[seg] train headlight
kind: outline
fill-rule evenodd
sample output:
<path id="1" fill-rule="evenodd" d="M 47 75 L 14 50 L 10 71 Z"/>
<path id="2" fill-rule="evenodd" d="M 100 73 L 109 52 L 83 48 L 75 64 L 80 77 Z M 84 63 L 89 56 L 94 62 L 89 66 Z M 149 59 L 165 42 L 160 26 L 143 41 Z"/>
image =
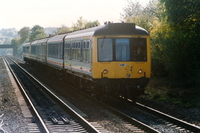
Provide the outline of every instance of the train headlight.
<path id="1" fill-rule="evenodd" d="M 139 69 L 138 72 L 140 74 L 144 73 L 143 72 L 142 69 Z"/>
<path id="2" fill-rule="evenodd" d="M 108 72 L 107 68 L 106 70 L 105 68 L 103 71 L 103 74 L 107 74 Z"/>

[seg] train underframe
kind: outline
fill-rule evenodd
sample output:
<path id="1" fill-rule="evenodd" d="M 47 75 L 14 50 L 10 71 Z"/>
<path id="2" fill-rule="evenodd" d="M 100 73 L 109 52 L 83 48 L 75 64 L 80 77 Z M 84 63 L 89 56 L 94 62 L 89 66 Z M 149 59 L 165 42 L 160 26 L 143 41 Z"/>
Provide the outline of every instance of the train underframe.
<path id="1" fill-rule="evenodd" d="M 120 97 L 124 99 L 129 99 L 135 102 L 136 98 L 142 94 L 144 93 L 144 88 L 147 84 L 149 79 L 144 77 L 133 79 L 110 79 L 105 77 L 101 79 L 92 79 L 86 75 L 82 75 L 82 74 L 64 70 L 60 68 L 49 66 L 46 64 L 32 60 L 25 61 L 38 69 L 45 71 L 52 75 L 53 75 L 59 80 L 61 80 L 70 85 L 87 93 L 88 93 L 94 97 L 101 100 L 106 98 L 113 97 Z"/>
<path id="2" fill-rule="evenodd" d="M 140 77 L 142 78 L 128 79 L 111 79 L 107 78 L 99 79 L 96 80 L 96 83 L 102 87 L 103 93 L 101 94 L 111 97 L 119 97 L 119 96 L 125 99 L 130 99 L 134 101 L 139 96 L 144 93 L 144 88 L 148 82 L 148 79 L 144 77 Z"/>

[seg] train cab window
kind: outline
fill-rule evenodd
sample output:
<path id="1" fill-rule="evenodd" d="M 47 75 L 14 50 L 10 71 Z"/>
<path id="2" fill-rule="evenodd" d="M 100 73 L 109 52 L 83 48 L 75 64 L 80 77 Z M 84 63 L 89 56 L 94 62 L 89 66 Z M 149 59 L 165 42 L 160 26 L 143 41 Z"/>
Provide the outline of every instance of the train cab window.
<path id="1" fill-rule="evenodd" d="M 133 39 L 132 40 L 132 49 L 131 47 L 132 53 L 132 60 L 135 61 L 140 61 L 144 62 L 147 61 L 147 52 L 146 39 L 144 38 L 135 38 Z"/>
<path id="2" fill-rule="evenodd" d="M 130 61 L 130 40 L 128 39 L 116 39 L 115 42 L 115 55 L 116 61 Z"/>
<path id="3" fill-rule="evenodd" d="M 112 61 L 113 59 L 113 51 L 112 53 L 113 49 L 113 43 L 112 39 L 108 39 L 102 38 L 103 39 L 98 39 L 98 60 L 101 61 Z"/>

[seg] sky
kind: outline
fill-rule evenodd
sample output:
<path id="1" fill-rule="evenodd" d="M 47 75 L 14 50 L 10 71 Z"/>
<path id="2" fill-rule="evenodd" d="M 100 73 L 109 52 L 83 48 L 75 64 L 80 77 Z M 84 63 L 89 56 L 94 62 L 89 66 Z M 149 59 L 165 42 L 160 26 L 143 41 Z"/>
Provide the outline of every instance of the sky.
<path id="1" fill-rule="evenodd" d="M 128 4 L 127 0 L 0 0 L 0 29 L 5 28 L 3 29 L 10 28 L 14 28 L 18 30 L 26 26 L 31 28 L 35 25 L 39 25 L 44 28 L 49 27 L 60 27 L 63 25 L 69 27 L 76 23 L 81 16 L 84 20 L 90 21 L 94 21 L 98 20 L 102 26 L 103 22 L 109 21 L 116 22 L 120 22 L 121 18 L 120 13 L 123 13 L 123 8 L 127 6 Z M 138 2 L 145 6 L 150 0 L 138 0 Z"/>

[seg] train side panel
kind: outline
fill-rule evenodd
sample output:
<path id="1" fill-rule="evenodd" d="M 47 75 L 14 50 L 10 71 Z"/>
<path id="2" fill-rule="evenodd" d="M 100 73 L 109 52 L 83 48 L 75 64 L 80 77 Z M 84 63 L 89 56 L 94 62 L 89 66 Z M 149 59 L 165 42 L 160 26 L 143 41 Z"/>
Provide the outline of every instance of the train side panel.
<path id="1" fill-rule="evenodd" d="M 92 43 L 91 38 L 92 32 L 91 32 L 84 34 L 85 33 L 80 34 L 70 35 L 65 37 L 65 41 L 64 56 L 64 69 L 67 71 L 71 71 L 77 73 L 80 77 L 80 75 L 84 76 L 89 77 L 91 78 L 92 74 L 91 67 L 91 55 Z"/>
<path id="2" fill-rule="evenodd" d="M 23 44 L 23 60 L 26 61 L 30 58 L 30 53 L 31 47 L 30 46 L 30 42 L 28 43 Z"/>
<path id="3" fill-rule="evenodd" d="M 64 67 L 64 49 L 63 51 L 64 47 L 64 37 L 67 35 L 65 34 L 61 34 L 63 35 L 58 35 L 53 37 L 49 39 L 48 38 L 47 45 L 47 64 L 51 66 L 56 67 L 60 69 L 63 69 Z"/>
<path id="4" fill-rule="evenodd" d="M 30 60 L 32 60 L 36 61 L 37 59 L 37 53 L 38 55 L 37 50 L 37 44 L 38 40 L 31 42 L 30 47 L 31 47 L 30 52 L 30 58 L 29 56 Z"/>
<path id="5" fill-rule="evenodd" d="M 41 63 L 46 64 L 47 58 L 46 59 L 47 55 L 47 42 L 49 38 L 45 38 L 40 40 L 37 42 L 37 61 L 39 61 Z"/>

